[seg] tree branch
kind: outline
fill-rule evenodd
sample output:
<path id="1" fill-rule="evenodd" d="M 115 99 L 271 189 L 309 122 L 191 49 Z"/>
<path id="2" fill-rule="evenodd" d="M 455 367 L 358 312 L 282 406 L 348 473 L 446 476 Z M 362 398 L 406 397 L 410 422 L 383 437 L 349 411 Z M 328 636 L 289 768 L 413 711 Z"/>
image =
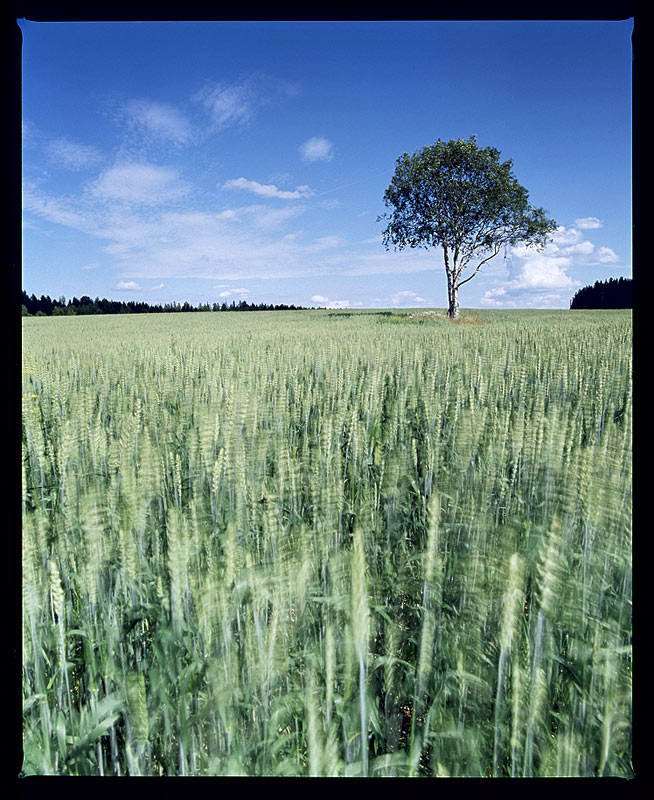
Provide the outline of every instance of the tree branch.
<path id="1" fill-rule="evenodd" d="M 474 277 L 479 271 L 482 266 L 490 260 L 499 254 L 501 247 L 496 247 L 493 253 L 489 256 L 482 260 L 477 266 L 472 274 L 462 281 L 456 284 L 458 287 L 462 286 Z"/>

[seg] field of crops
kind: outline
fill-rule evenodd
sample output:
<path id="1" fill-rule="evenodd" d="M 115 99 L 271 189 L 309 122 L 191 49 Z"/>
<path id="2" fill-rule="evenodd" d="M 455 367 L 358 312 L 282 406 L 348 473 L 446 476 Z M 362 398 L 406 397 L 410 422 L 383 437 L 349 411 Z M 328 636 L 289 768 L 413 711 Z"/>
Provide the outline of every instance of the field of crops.
<path id="1" fill-rule="evenodd" d="M 23 319 L 23 619 L 24 773 L 69 775 L 432 776 L 631 776 L 631 444 L 631 312 L 473 312 L 479 324 L 454 324 L 440 318 L 316 311 L 33 318 Z"/>

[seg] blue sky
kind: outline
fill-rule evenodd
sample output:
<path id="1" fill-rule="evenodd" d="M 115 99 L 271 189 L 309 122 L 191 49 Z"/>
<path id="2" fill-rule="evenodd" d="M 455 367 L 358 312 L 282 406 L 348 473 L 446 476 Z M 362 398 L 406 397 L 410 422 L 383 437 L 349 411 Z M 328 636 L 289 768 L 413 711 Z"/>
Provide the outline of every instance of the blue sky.
<path id="1" fill-rule="evenodd" d="M 528 189 L 531 204 L 544 208 L 560 227 L 543 253 L 518 247 L 492 261 L 460 291 L 463 308 L 566 308 L 577 288 L 609 277 L 631 276 L 631 21 L 413 22 L 36 23 L 19 20 L 23 35 L 23 287 L 28 293 L 166 302 L 279 302 L 336 307 L 446 307 L 447 291 L 440 250 L 386 251 L 381 241 L 383 198 L 399 156 L 438 141 L 476 136 L 480 146 L 494 146 L 513 161 L 516 178 Z"/>

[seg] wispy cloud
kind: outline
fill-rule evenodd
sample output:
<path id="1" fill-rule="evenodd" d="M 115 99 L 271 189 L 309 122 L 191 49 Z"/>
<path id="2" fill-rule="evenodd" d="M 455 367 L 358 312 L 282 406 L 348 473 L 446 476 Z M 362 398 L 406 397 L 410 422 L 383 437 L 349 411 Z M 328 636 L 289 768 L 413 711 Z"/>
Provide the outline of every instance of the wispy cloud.
<path id="1" fill-rule="evenodd" d="M 105 171 L 91 186 L 91 193 L 96 199 L 104 201 L 117 201 L 123 203 L 152 206 L 160 205 L 172 202 L 188 194 L 190 187 L 181 179 L 175 170 L 146 163 L 127 163 L 116 165 Z"/>
<path id="2" fill-rule="evenodd" d="M 272 184 L 262 184 L 256 181 L 241 178 L 229 180 L 222 184 L 222 189 L 239 189 L 249 191 L 255 194 L 266 198 L 289 199 L 298 199 L 313 196 L 312 190 L 306 185 L 299 186 L 294 190 L 283 190 Z"/>
<path id="3" fill-rule="evenodd" d="M 440 250 L 418 250 L 374 252 L 382 247 L 372 250 L 365 248 L 361 252 L 331 258 L 330 263 L 347 265 L 349 274 L 356 276 L 395 274 L 405 274 L 436 270 L 443 270 L 442 254 Z"/>
<path id="4" fill-rule="evenodd" d="M 233 84 L 221 83 L 205 86 L 193 96 L 208 112 L 214 124 L 219 130 L 230 126 L 247 124 L 253 119 L 255 114 L 256 96 L 250 80 L 244 80 L 239 83 Z"/>
<path id="5" fill-rule="evenodd" d="M 333 157 L 334 152 L 333 145 L 328 139 L 321 137 L 312 137 L 303 143 L 300 147 L 300 152 L 304 161 L 308 162 L 325 161 L 330 161 Z"/>
<path id="6" fill-rule="evenodd" d="M 156 139 L 164 140 L 178 144 L 184 144 L 192 139 L 192 127 L 182 112 L 173 106 L 149 100 L 134 99 L 127 102 L 124 109 L 129 125 L 134 128 L 142 135 Z"/>
<path id="7" fill-rule="evenodd" d="M 214 213 L 191 211 L 156 213 L 147 218 L 127 214 L 110 216 L 101 235 L 110 242 L 103 249 L 113 257 L 114 265 L 123 275 L 133 278 L 196 278 L 216 280 L 240 280 L 258 277 L 294 277 L 312 272 L 312 267 L 306 263 L 306 253 L 296 240 L 286 235 L 284 224 L 289 217 L 288 213 L 282 218 L 274 218 L 275 210 L 255 206 L 237 209 L 237 219 L 225 219 Z M 288 212 L 293 213 L 293 209 L 281 209 Z"/>
<path id="8" fill-rule="evenodd" d="M 333 234 L 331 235 L 325 235 L 314 240 L 312 244 L 306 246 L 307 252 L 317 253 L 336 248 L 343 247 L 347 242 L 339 235 Z"/>
<path id="9" fill-rule="evenodd" d="M 22 197 L 24 212 L 29 212 L 47 221 L 93 235 L 98 235 L 99 229 L 84 207 L 67 198 L 52 197 L 37 191 L 34 186 L 24 185 Z"/>
<path id="10" fill-rule="evenodd" d="M 74 142 L 64 138 L 56 138 L 48 142 L 45 147 L 50 162 L 56 166 L 73 171 L 77 171 L 97 165 L 102 159 L 102 153 L 95 147 Z"/>
<path id="11" fill-rule="evenodd" d="M 300 91 L 296 84 L 261 72 L 257 72 L 241 77 L 238 81 L 208 83 L 191 96 L 192 101 L 199 103 L 209 115 L 216 130 L 221 130 L 231 127 L 249 124 L 254 120 L 262 107 L 283 102 L 298 95 Z"/>

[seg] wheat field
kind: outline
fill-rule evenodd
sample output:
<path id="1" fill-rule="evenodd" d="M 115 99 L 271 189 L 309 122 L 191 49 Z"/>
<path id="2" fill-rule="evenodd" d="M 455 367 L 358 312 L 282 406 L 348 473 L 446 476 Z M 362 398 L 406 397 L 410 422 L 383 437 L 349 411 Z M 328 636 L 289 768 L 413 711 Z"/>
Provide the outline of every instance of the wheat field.
<path id="1" fill-rule="evenodd" d="M 23 319 L 23 773 L 29 775 L 489 777 L 556 776 L 632 776 L 631 683 L 632 324 L 630 312 L 463 312 L 463 324 L 451 324 L 440 315 L 312 311 L 32 318 Z"/>

